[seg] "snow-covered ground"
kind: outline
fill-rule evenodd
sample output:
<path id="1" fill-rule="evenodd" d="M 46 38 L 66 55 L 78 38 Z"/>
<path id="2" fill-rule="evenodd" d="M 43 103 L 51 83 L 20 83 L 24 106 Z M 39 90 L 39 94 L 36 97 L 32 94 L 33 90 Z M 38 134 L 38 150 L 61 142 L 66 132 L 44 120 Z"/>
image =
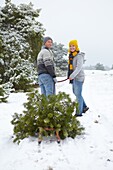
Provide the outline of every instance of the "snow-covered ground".
<path id="1" fill-rule="evenodd" d="M 39 148 L 37 142 L 37 138 L 31 138 L 25 139 L 18 145 L 12 142 L 13 128 L 10 122 L 12 120 L 12 116 L 14 112 L 21 113 L 24 108 L 22 103 L 26 102 L 26 95 L 23 93 L 11 93 L 8 99 L 8 103 L 4 103 L 0 104 L 0 169 L 3 170 L 65 170 L 113 170 L 113 71 L 85 71 L 86 75 L 85 82 L 83 88 L 83 95 L 85 99 L 87 104 L 91 109 L 82 117 L 78 118 L 83 126 L 85 127 L 85 134 L 78 137 L 74 139 L 69 138 L 61 142 L 61 147 L 56 142 L 48 143 L 43 142 Z M 57 91 L 64 91 L 70 94 L 73 100 L 75 98 L 72 92 L 71 85 L 67 82 L 59 83 L 57 85 Z"/>

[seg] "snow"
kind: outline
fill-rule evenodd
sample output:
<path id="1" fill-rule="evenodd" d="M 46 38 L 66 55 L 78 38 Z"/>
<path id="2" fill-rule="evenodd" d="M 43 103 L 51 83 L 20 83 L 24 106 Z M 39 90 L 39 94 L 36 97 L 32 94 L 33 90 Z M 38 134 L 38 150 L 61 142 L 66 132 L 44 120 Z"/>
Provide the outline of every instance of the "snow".
<path id="1" fill-rule="evenodd" d="M 37 138 L 30 137 L 24 140 L 18 145 L 12 142 L 13 131 L 13 127 L 10 122 L 12 120 L 12 116 L 14 112 L 21 113 L 24 108 L 23 103 L 27 101 L 26 94 L 24 93 L 11 93 L 8 99 L 8 103 L 1 103 L 0 106 L 0 168 L 2 170 L 38 170 L 74 170 L 113 170 L 113 71 L 85 71 L 86 77 L 83 88 L 83 95 L 87 103 L 90 108 L 88 112 L 84 114 L 84 116 L 78 118 L 83 126 L 85 127 L 85 134 L 79 136 L 74 139 L 68 138 L 61 142 L 61 147 L 55 142 L 50 143 L 42 142 L 40 148 L 37 143 Z M 72 93 L 71 85 L 67 81 L 62 83 L 57 83 L 57 91 L 64 91 L 70 94 L 71 98 L 75 100 L 75 96 Z M 64 77 L 58 78 L 58 80 L 66 78 Z"/>

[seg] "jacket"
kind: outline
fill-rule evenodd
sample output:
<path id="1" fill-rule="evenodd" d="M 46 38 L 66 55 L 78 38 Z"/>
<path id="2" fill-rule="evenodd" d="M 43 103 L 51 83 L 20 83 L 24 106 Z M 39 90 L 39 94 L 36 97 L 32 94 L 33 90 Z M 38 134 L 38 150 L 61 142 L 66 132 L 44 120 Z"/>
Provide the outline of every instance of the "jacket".
<path id="1" fill-rule="evenodd" d="M 79 52 L 73 59 L 73 71 L 71 75 L 70 74 L 70 78 L 75 79 L 78 81 L 79 81 L 83 82 L 85 78 L 85 74 L 83 69 L 84 59 L 85 53 Z"/>

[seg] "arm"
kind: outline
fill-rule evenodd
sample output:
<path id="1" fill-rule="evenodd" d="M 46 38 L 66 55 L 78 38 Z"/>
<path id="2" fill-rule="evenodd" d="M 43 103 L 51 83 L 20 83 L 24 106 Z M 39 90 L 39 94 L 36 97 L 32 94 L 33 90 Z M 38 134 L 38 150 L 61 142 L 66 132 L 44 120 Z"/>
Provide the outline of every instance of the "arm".
<path id="1" fill-rule="evenodd" d="M 45 50 L 43 56 L 43 61 L 47 71 L 53 78 L 56 77 L 55 72 L 53 60 L 51 55 L 49 51 L 47 50 Z"/>
<path id="2" fill-rule="evenodd" d="M 75 69 L 71 75 L 70 75 L 69 79 L 73 79 L 78 75 L 82 68 L 84 61 L 83 56 L 81 54 L 79 57 L 78 55 L 77 65 Z"/>

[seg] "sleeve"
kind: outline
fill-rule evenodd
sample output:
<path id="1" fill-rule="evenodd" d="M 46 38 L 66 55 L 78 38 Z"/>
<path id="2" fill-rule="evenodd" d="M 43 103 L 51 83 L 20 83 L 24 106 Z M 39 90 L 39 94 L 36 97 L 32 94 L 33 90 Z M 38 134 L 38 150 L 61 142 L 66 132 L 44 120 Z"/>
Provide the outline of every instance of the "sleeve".
<path id="1" fill-rule="evenodd" d="M 82 68 L 83 64 L 83 57 L 82 56 L 78 56 L 77 65 L 74 71 L 73 72 L 70 76 L 71 79 L 73 79 L 78 75 Z"/>
<path id="2" fill-rule="evenodd" d="M 55 70 L 53 60 L 51 56 L 50 57 L 50 52 L 47 50 L 46 50 L 43 55 L 43 61 L 47 71 L 54 79 L 56 77 L 55 72 Z"/>

